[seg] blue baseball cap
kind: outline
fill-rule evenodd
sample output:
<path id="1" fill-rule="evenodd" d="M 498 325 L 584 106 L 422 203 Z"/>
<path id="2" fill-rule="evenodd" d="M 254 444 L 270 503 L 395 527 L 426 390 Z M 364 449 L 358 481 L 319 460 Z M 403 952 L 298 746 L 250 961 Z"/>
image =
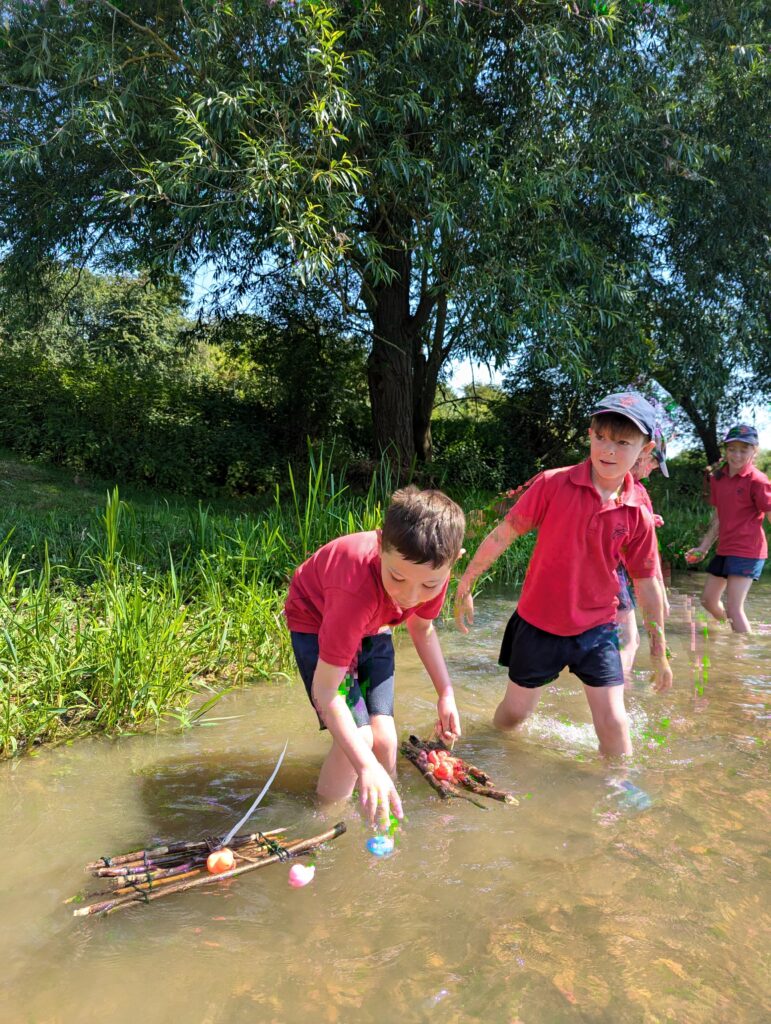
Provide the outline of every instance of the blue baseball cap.
<path id="1" fill-rule="evenodd" d="M 664 477 L 669 477 L 665 459 L 666 453 L 666 443 L 656 410 L 650 402 L 637 392 L 627 391 L 607 396 L 592 409 L 591 416 L 609 413 L 620 415 L 628 419 L 643 433 L 655 442 L 652 454 L 656 460 Z"/>
<path id="2" fill-rule="evenodd" d="M 745 424 L 739 424 L 730 428 L 723 439 L 723 443 L 727 443 L 733 441 L 740 441 L 757 447 L 759 443 L 758 433 L 755 427 Z"/>

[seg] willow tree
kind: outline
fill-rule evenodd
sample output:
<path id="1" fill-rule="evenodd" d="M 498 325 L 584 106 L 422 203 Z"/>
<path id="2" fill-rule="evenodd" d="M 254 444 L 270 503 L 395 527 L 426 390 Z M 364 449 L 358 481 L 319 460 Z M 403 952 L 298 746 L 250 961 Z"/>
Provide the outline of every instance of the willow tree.
<path id="1" fill-rule="evenodd" d="M 205 260 L 239 296 L 255 293 L 265 272 L 293 271 L 322 280 L 339 298 L 342 317 L 364 319 L 370 338 L 368 381 L 376 439 L 406 459 L 430 455 L 430 416 L 439 376 L 449 357 L 463 352 L 502 364 L 517 343 L 535 344 L 547 358 L 581 369 L 582 355 L 600 332 L 614 336 L 630 315 L 634 266 L 628 227 L 646 201 L 651 164 L 663 159 L 660 72 L 643 54 L 651 5 L 527 0 L 481 4 L 451 0 L 296 0 L 184 0 L 35 2 L 5 3 L 0 52 L 2 179 L 0 183 L 0 235 L 10 276 L 50 256 L 123 269 L 188 272 Z"/>
<path id="2" fill-rule="evenodd" d="M 641 258 L 652 270 L 640 290 L 640 300 L 648 303 L 649 371 L 684 410 L 711 463 L 719 458 L 719 435 L 743 405 L 771 401 L 771 345 L 768 322 L 769 298 L 768 200 L 771 193 L 771 155 L 768 132 L 771 115 L 771 88 L 766 5 L 758 0 L 712 0 L 707 4 L 684 5 L 671 23 L 663 22 L 649 42 L 672 84 L 667 110 L 666 159 L 658 168 L 657 192 L 663 216 L 649 218 L 640 239 L 643 247 Z M 685 168 L 679 159 L 680 138 L 690 139 L 696 158 Z"/>

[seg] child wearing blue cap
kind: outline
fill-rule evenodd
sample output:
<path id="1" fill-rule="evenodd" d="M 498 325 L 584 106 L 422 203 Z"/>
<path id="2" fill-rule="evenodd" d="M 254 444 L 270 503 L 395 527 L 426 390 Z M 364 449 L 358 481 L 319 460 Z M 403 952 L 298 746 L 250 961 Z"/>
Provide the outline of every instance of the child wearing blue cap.
<path id="1" fill-rule="evenodd" d="M 493 717 L 494 726 L 505 731 L 520 726 L 537 706 L 542 687 L 554 681 L 566 666 L 582 681 L 603 756 L 628 755 L 632 752 L 616 626 L 619 584 L 616 568 L 622 560 L 634 582 L 651 641 L 651 658 L 657 692 L 664 692 L 672 686 L 672 673 L 667 659 L 662 596 L 657 580 L 658 554 L 652 517 L 629 472 L 640 455 L 653 449 L 657 415 L 649 402 L 632 391 L 607 396 L 592 412 L 589 458 L 582 464 L 547 470 L 537 475 L 509 512 L 482 542 L 458 584 L 454 619 L 463 634 L 473 622 L 472 583 L 521 535 L 535 528 L 538 534 L 518 605 L 504 631 L 498 663 L 508 668 L 508 687 Z"/>
<path id="2" fill-rule="evenodd" d="M 693 563 L 701 561 L 706 555 L 717 537 L 717 552 L 707 567 L 708 578 L 701 597 L 702 606 L 720 621 L 728 620 L 734 632 L 750 633 L 751 627 L 744 610 L 744 604 L 753 580 L 759 579 L 768 551 L 763 525 L 764 517 L 771 521 L 771 481 L 753 465 L 758 449 L 758 435 L 754 426 L 739 424 L 730 429 L 724 437 L 725 457 L 710 477 L 710 503 L 716 511 L 699 545 L 686 553 L 686 561 Z"/>

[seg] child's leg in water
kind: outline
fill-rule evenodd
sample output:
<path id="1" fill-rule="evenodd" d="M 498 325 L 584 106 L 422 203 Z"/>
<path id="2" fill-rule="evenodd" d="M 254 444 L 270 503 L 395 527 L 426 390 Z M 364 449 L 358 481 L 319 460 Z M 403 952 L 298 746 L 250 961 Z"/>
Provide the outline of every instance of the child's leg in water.
<path id="1" fill-rule="evenodd" d="M 725 621 L 727 616 L 721 599 L 724 591 L 727 585 L 727 580 L 719 576 L 709 575 L 701 596 L 701 604 L 710 614 L 720 621 Z"/>
<path id="2" fill-rule="evenodd" d="M 745 600 L 753 581 L 751 577 L 739 576 L 728 576 L 725 596 L 726 614 L 734 632 L 743 633 L 752 633 L 751 627 L 744 610 Z"/>
<path id="3" fill-rule="evenodd" d="M 357 774 L 341 747 L 333 740 L 332 747 L 322 766 L 317 785 L 317 794 L 324 803 L 330 803 L 350 797 L 354 790 L 357 779 Z M 372 748 L 373 744 L 372 728 L 368 725 L 360 727 L 359 732 L 360 737 Z"/>
<path id="4" fill-rule="evenodd" d="M 496 728 L 502 730 L 511 730 L 522 724 L 526 720 L 536 707 L 540 698 L 540 688 L 534 688 L 524 687 L 509 681 L 505 695 L 497 707 L 494 714 L 493 723 Z"/>
<path id="5" fill-rule="evenodd" d="M 599 751 L 604 756 L 614 756 L 632 754 L 632 749 L 628 720 L 624 704 L 624 687 L 620 685 L 600 687 L 583 685 L 590 708 L 596 733 L 599 741 Z"/>
<path id="6" fill-rule="evenodd" d="M 640 640 L 634 608 L 630 608 L 618 612 L 617 619 L 617 628 L 619 643 L 619 649 L 624 678 L 628 680 L 631 676 L 634 661 L 640 644 Z"/>

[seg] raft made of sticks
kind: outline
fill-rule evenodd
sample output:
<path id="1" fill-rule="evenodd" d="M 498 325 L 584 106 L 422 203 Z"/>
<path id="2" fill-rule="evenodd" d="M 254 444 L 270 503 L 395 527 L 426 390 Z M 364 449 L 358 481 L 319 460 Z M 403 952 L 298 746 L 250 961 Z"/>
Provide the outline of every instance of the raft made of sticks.
<path id="1" fill-rule="evenodd" d="M 287 841 L 274 838 L 285 829 L 233 836 L 229 844 L 235 858 L 235 868 L 218 874 L 209 874 L 206 865 L 208 854 L 219 848 L 219 840 L 166 844 L 89 863 L 85 869 L 114 887 L 109 891 L 92 893 L 84 898 L 93 901 L 74 910 L 72 916 L 100 916 L 158 899 L 164 896 L 209 884 L 215 884 L 268 865 L 303 855 L 344 834 L 347 826 L 341 821 L 325 832 L 304 840 Z M 80 897 L 73 897 L 66 902 L 70 903 Z"/>
<path id="2" fill-rule="evenodd" d="M 453 797 L 465 799 L 484 809 L 485 805 L 474 797 L 478 796 L 517 806 L 519 802 L 513 794 L 496 788 L 488 774 L 459 757 L 454 756 L 441 740 L 431 741 L 423 741 L 412 735 L 402 744 L 401 752 L 418 770 L 443 800 Z M 447 764 L 448 771 L 442 771 L 440 775 L 451 774 L 451 778 L 438 777 L 435 773 L 437 767 L 429 757 L 432 752 L 436 752 L 436 757 Z"/>

